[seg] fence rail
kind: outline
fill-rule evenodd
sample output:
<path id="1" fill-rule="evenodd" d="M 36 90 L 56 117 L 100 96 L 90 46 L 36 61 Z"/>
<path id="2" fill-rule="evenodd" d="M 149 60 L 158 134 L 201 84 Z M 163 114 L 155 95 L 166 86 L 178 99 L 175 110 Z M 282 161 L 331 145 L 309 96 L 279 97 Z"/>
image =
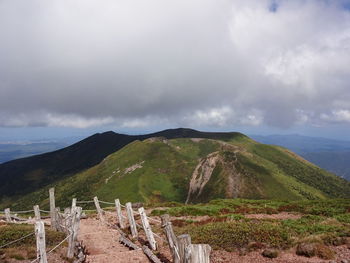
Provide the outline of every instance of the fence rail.
<path id="1" fill-rule="evenodd" d="M 47 254 L 49 254 L 68 241 L 67 258 L 76 258 L 75 263 L 84 263 L 86 260 L 86 249 L 81 243 L 77 242 L 77 237 L 79 230 L 80 220 L 84 212 L 96 211 L 100 222 L 108 227 L 119 230 L 120 235 L 119 242 L 133 249 L 141 249 L 152 263 L 161 263 L 161 260 L 157 257 L 153 251 L 157 251 L 159 247 L 157 239 L 168 243 L 172 256 L 173 263 L 209 263 L 211 249 L 209 245 L 205 244 L 192 244 L 191 239 L 189 235 L 184 235 L 176 236 L 173 230 L 169 215 L 162 215 L 160 220 L 147 216 L 146 211 L 139 203 L 136 204 L 137 212 L 133 208 L 133 204 L 129 201 L 123 206 L 117 198 L 114 202 L 102 201 L 95 197 L 91 200 L 79 200 L 73 198 L 71 207 L 65 208 L 63 213 L 55 205 L 55 197 L 54 188 L 49 188 L 50 211 L 40 209 L 38 205 L 35 205 L 33 210 L 19 211 L 11 211 L 8 207 L 4 211 L 5 218 L 8 223 L 14 223 L 21 220 L 26 220 L 17 217 L 17 214 L 23 214 L 34 213 L 34 220 L 30 217 L 26 221 L 35 223 L 35 232 L 29 234 L 8 243 L 0 247 L 1 248 L 5 247 L 25 239 L 35 234 L 37 241 L 37 258 L 31 262 L 47 263 Z M 55 246 L 51 250 L 47 251 L 45 245 L 45 231 L 44 224 L 41 218 L 40 212 L 47 213 L 50 215 L 51 227 L 52 229 L 66 233 L 66 237 Z M 149 246 L 144 246 L 140 247 L 133 243 L 128 237 L 127 233 L 123 232 L 129 227 L 132 238 L 139 238 L 139 231 L 143 231 L 147 239 Z M 153 232 L 150 221 L 161 226 L 163 230 L 165 238 L 158 233 Z M 76 204 L 94 204 L 96 209 L 84 210 Z M 115 220 L 116 224 L 110 224 L 105 216 L 106 214 L 112 215 Z M 101 204 L 114 205 L 114 211 L 109 211 L 105 208 L 101 208 Z"/>

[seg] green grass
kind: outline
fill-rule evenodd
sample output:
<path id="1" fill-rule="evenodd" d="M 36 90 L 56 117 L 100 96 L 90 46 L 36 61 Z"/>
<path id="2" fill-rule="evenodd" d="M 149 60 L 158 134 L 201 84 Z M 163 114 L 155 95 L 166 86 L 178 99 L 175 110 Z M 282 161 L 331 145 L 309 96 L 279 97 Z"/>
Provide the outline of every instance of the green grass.
<path id="1" fill-rule="evenodd" d="M 186 233 L 190 234 L 193 243 L 207 244 L 211 245 L 214 249 L 224 249 L 230 251 L 234 250 L 236 248 L 246 247 L 251 242 L 259 242 L 268 244 L 274 247 L 278 247 L 283 248 L 291 246 L 292 240 L 288 230 L 281 225 L 267 222 L 262 222 L 258 224 L 248 221 L 233 221 L 229 222 L 218 222 L 197 226 L 190 225 L 181 229 L 177 229 L 178 233 Z"/>
<path id="2" fill-rule="evenodd" d="M 7 225 L 0 225 L 0 247 L 10 242 L 18 239 L 33 232 L 34 232 L 34 225 L 30 225 L 22 224 L 21 225 L 15 224 L 11 224 Z M 46 227 L 45 230 L 46 245 L 49 247 L 55 246 L 56 245 L 65 238 L 65 234 L 60 232 L 52 231 L 50 228 Z M 12 245 L 6 246 L 6 248 L 17 248 L 23 246 L 23 247 L 32 246 L 36 246 L 35 234 Z"/>
<path id="3" fill-rule="evenodd" d="M 206 204 L 202 204 L 171 207 L 165 210 L 153 210 L 153 215 L 168 213 L 173 216 L 190 216 L 190 220 L 182 219 L 174 222 L 176 233 L 181 234 L 185 233 L 190 234 L 193 243 L 206 243 L 211 245 L 215 249 L 223 249 L 228 251 L 232 251 L 239 248 L 248 248 L 255 242 L 259 248 L 263 243 L 265 246 L 285 249 L 296 245 L 302 242 L 316 242 L 322 244 L 342 244 L 346 242 L 344 238 L 350 237 L 350 212 L 344 213 L 344 211 L 349 211 L 350 205 L 350 199 L 321 200 L 317 201 L 288 201 L 266 200 L 226 199 L 224 200 L 214 200 Z M 252 213 L 267 214 L 285 212 L 285 211 L 297 213 L 303 215 L 298 219 L 248 219 L 243 215 Z M 203 220 L 195 216 L 210 216 Z"/>
<path id="4" fill-rule="evenodd" d="M 219 198 L 231 198 L 227 187 L 230 178 L 234 177 L 234 184 L 238 184 L 238 197 L 249 199 L 304 200 L 318 200 L 330 197 L 340 197 L 344 198 L 350 196 L 350 185 L 338 178 L 297 157 L 281 148 L 257 143 L 244 136 L 223 137 L 225 143 L 209 139 L 194 140 L 190 139 L 173 139 L 164 141 L 163 139 L 150 139 L 143 141 L 134 141 L 121 149 L 105 158 L 101 163 L 89 169 L 21 197 L 14 197 L 16 201 L 4 199 L 1 208 L 10 207 L 14 209 L 26 209 L 34 204 L 39 204 L 41 208 L 48 209 L 48 189 L 54 186 L 56 190 L 56 205 L 62 207 L 70 206 L 71 199 L 75 197 L 79 200 L 91 200 L 96 195 L 102 200 L 113 202 L 118 197 L 122 203 L 129 202 L 141 202 L 148 204 L 163 202 L 184 202 L 187 197 L 189 185 L 192 174 L 200 159 L 215 151 L 219 152 L 220 160 L 199 196 L 193 195 L 190 199 L 191 203 L 204 202 Z M 311 214 L 333 213 L 329 207 L 326 211 L 322 211 L 323 207 L 317 206 L 315 211 L 310 211 Z M 136 164 L 141 164 L 142 168 L 136 169 L 130 173 L 125 173 L 125 169 Z M 92 208 L 92 205 L 88 205 L 83 208 Z M 239 154 L 233 153 L 240 148 Z M 233 165 L 237 174 L 233 174 Z"/>
<path id="5" fill-rule="evenodd" d="M 308 215 L 325 216 L 332 217 L 337 216 L 341 219 L 346 221 L 348 217 L 350 209 L 350 199 L 336 199 L 318 200 L 290 201 L 268 200 L 233 199 L 219 199 L 217 200 L 213 200 L 206 204 L 184 205 L 177 204 L 176 207 L 170 207 L 164 210 L 153 210 L 152 214 L 155 215 L 163 214 L 167 213 L 173 216 L 197 216 L 204 215 L 217 216 L 229 213 L 242 213 L 242 212 L 250 214 L 255 213 L 262 213 L 269 214 L 283 212 L 294 212 Z M 163 207 L 167 204 L 160 204 L 158 205 Z"/>

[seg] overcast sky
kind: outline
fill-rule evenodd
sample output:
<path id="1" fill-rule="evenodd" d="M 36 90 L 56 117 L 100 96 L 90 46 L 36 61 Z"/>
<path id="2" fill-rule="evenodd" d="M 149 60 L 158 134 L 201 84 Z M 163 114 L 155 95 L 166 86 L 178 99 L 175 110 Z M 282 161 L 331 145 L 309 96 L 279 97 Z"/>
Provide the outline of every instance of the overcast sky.
<path id="1" fill-rule="evenodd" d="M 190 127 L 205 130 L 240 130 L 258 134 L 279 131 L 283 133 L 294 132 L 350 139 L 350 0 L 240 0 L 49 0 L 0 0 L 0 131 L 3 137 L 24 133 L 46 134 L 65 132 L 81 133 L 99 130 L 129 131 L 134 133 L 172 127 Z"/>

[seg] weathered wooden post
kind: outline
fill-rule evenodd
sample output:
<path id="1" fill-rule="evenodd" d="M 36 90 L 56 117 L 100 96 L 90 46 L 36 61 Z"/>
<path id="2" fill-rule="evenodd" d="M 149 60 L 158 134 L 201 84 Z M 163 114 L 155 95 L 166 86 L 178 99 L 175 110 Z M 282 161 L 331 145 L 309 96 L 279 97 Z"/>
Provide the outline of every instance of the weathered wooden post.
<path id="1" fill-rule="evenodd" d="M 75 209 L 77 200 L 78 199 L 74 198 L 72 200 L 72 204 L 71 208 L 74 209 Z"/>
<path id="2" fill-rule="evenodd" d="M 138 235 L 136 224 L 133 213 L 132 206 L 131 202 L 127 202 L 129 203 L 126 203 L 127 214 L 129 222 L 131 233 L 133 238 L 136 238 Z"/>
<path id="3" fill-rule="evenodd" d="M 64 220 L 63 216 L 60 212 L 60 208 L 58 207 L 56 207 L 55 210 L 57 226 L 57 230 L 61 232 L 67 232 L 65 231 Z"/>
<path id="4" fill-rule="evenodd" d="M 210 257 L 211 247 L 207 244 L 191 244 L 185 249 L 186 253 L 185 263 L 210 263 Z"/>
<path id="5" fill-rule="evenodd" d="M 79 232 L 80 219 L 82 211 L 82 208 L 80 207 L 75 207 L 74 210 L 71 211 L 72 219 L 70 229 L 70 235 L 68 239 L 68 244 L 67 257 L 69 258 L 73 258 L 74 256 L 75 241 L 77 240 L 78 230 Z"/>
<path id="6" fill-rule="evenodd" d="M 173 260 L 174 263 L 179 263 L 180 261 L 179 248 L 177 238 L 175 234 L 174 233 L 171 222 L 170 223 L 170 218 L 168 214 L 165 214 L 161 216 L 162 226 L 166 235 L 169 246 L 172 254 Z"/>
<path id="7" fill-rule="evenodd" d="M 6 208 L 4 211 L 6 220 L 6 222 L 12 222 L 10 211 L 10 208 Z"/>
<path id="8" fill-rule="evenodd" d="M 64 212 L 62 216 L 62 224 L 61 222 L 63 231 L 64 232 L 68 234 L 69 233 L 69 229 L 71 222 L 71 220 L 69 220 L 71 212 L 71 208 L 69 207 L 68 207 L 64 209 Z"/>
<path id="9" fill-rule="evenodd" d="M 184 234 L 177 237 L 178 245 L 179 249 L 180 263 L 185 263 L 186 261 L 186 249 L 190 244 L 191 246 L 191 239 L 190 235 L 186 234 Z"/>
<path id="10" fill-rule="evenodd" d="M 47 263 L 46 247 L 45 238 L 45 229 L 43 221 L 36 221 L 35 224 L 35 230 L 37 249 L 37 258 L 39 263 Z"/>
<path id="11" fill-rule="evenodd" d="M 142 207 L 138 209 L 138 211 L 140 215 L 143 226 L 143 228 L 145 232 L 147 239 L 148 240 L 152 250 L 156 250 L 157 249 L 157 245 L 155 239 L 150 225 L 144 209 L 143 207 Z"/>
<path id="12" fill-rule="evenodd" d="M 55 199 L 54 188 L 50 188 L 49 190 L 50 208 L 51 226 L 51 228 L 57 230 L 57 221 L 55 207 Z"/>
<path id="13" fill-rule="evenodd" d="M 103 212 L 101 208 L 97 197 L 95 195 L 94 200 L 94 201 L 96 208 L 97 212 L 102 223 L 106 222 L 105 221 L 103 216 Z"/>
<path id="14" fill-rule="evenodd" d="M 115 203 L 117 216 L 119 223 L 121 229 L 124 229 L 125 227 L 124 221 L 122 213 L 120 201 L 119 199 L 115 199 Z"/>
<path id="15" fill-rule="evenodd" d="M 34 205 L 33 207 L 35 216 L 35 220 L 41 220 L 40 210 L 39 209 L 39 205 Z"/>

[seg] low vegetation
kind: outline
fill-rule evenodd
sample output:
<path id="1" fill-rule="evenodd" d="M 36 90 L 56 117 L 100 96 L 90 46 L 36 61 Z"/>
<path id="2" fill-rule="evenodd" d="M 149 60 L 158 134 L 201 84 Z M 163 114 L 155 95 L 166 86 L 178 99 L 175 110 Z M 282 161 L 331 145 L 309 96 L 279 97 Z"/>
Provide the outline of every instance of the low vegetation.
<path id="1" fill-rule="evenodd" d="M 162 209 L 154 209 L 151 215 L 159 215 L 167 213 L 180 218 L 172 220 L 178 234 L 189 233 L 194 243 L 208 243 L 215 249 L 223 249 L 227 251 L 231 251 L 243 248 L 249 250 L 266 247 L 284 249 L 295 246 L 303 242 L 319 244 L 323 246 L 317 246 L 321 252 L 314 252 L 331 254 L 323 245 L 343 245 L 350 239 L 350 199 L 295 201 L 257 200 L 237 199 L 226 199 L 222 200 L 214 200 L 206 204 L 188 205 L 183 205 L 176 203 L 162 204 Z M 286 216 L 281 218 L 277 216 L 282 214 Z M 249 215 L 258 215 L 250 218 Z"/>
<path id="2" fill-rule="evenodd" d="M 28 259 L 32 260 L 36 258 L 36 242 L 35 235 L 32 235 L 20 241 L 0 249 L 0 258 L 4 258 L 2 259 L 5 260 L 0 262 L 7 262 L 6 259 L 11 259 L 24 260 Z M 34 226 L 25 224 L 4 224 L 0 224 L 0 247 L 11 242 L 27 235 L 34 232 Z M 48 249 L 52 248 L 60 242 L 65 238 L 65 234 L 60 232 L 52 231 L 50 228 L 46 227 L 45 230 L 46 245 Z"/>

